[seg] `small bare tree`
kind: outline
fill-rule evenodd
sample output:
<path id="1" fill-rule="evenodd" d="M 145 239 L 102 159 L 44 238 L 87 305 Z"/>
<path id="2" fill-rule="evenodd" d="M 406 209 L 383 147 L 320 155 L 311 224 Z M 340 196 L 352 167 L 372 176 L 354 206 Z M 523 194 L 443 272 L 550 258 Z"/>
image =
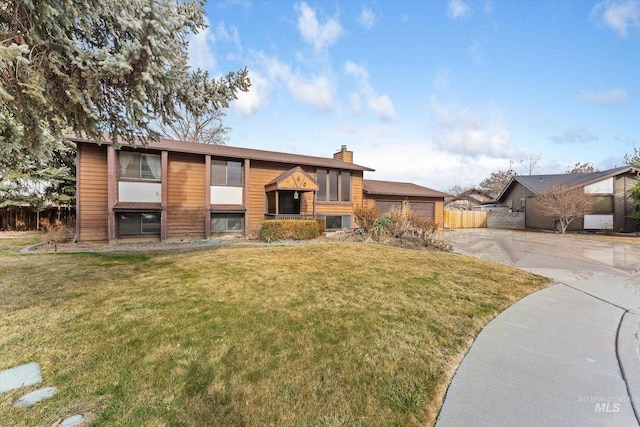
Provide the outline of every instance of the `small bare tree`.
<path id="1" fill-rule="evenodd" d="M 180 116 L 166 123 L 159 123 L 160 131 L 166 137 L 183 141 L 189 141 L 207 144 L 221 145 L 225 145 L 228 139 L 227 135 L 231 128 L 224 125 L 223 119 L 226 115 L 221 109 L 213 110 L 215 109 L 207 110 L 203 109 L 196 113 L 187 111 L 183 111 Z"/>
<path id="2" fill-rule="evenodd" d="M 537 196 L 537 204 L 540 211 L 543 215 L 554 218 L 559 223 L 561 233 L 564 234 L 567 228 L 572 221 L 589 213 L 593 206 L 593 199 L 589 194 L 585 193 L 584 188 L 580 187 L 569 188 L 560 186 L 561 187 L 555 187 Z"/>

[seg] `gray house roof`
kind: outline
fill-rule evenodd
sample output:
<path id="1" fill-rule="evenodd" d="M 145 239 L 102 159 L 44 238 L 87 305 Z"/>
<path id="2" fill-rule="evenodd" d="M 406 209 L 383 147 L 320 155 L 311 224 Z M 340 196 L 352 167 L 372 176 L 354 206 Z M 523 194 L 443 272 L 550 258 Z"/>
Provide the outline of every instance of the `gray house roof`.
<path id="1" fill-rule="evenodd" d="M 555 187 L 574 187 L 585 186 L 607 178 L 630 172 L 636 173 L 640 173 L 640 169 L 632 166 L 621 167 L 598 172 L 570 174 L 534 175 L 514 176 L 506 187 L 502 191 L 496 200 L 501 200 L 503 195 L 517 182 L 521 184 L 528 189 L 535 195 L 542 193 Z"/>

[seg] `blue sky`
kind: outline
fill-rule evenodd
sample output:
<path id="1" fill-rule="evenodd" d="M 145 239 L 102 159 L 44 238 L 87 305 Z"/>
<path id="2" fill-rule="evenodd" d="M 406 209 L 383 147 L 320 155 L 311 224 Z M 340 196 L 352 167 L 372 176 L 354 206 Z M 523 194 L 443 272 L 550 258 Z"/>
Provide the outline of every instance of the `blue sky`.
<path id="1" fill-rule="evenodd" d="M 366 178 L 414 182 L 443 192 L 455 185 L 473 186 L 496 170 L 512 167 L 521 175 L 529 172 L 529 159 L 539 157 L 534 173 L 563 173 L 577 162 L 590 162 L 600 170 L 623 165 L 623 156 L 640 146 L 640 0 L 572 1 L 455 0 L 429 1 L 209 1 L 206 6 L 209 27 L 190 39 L 190 64 L 219 76 L 247 66 L 253 84 L 249 92 L 234 101 L 227 113 L 226 124 L 232 128 L 228 145 L 329 157 L 343 145 L 354 151 L 354 162 L 376 169 Z"/>

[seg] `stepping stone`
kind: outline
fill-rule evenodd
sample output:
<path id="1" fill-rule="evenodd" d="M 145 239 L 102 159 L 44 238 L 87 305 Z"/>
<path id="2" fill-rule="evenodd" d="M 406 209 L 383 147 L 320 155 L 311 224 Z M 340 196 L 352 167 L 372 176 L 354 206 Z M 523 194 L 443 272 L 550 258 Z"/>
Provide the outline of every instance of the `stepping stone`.
<path id="1" fill-rule="evenodd" d="M 36 403 L 49 398 L 53 396 L 57 392 L 57 388 L 53 387 L 44 387 L 29 393 L 21 397 L 14 402 L 14 406 L 28 407 L 32 406 Z"/>
<path id="2" fill-rule="evenodd" d="M 2 393 L 25 386 L 33 385 L 39 383 L 42 379 L 39 363 L 33 362 L 24 365 L 1 371 L 0 372 L 0 393 Z"/>
<path id="3" fill-rule="evenodd" d="M 85 419 L 83 415 L 74 415 L 70 417 L 69 417 L 62 421 L 59 425 L 59 427 L 73 427 L 78 425 L 84 421 Z"/>

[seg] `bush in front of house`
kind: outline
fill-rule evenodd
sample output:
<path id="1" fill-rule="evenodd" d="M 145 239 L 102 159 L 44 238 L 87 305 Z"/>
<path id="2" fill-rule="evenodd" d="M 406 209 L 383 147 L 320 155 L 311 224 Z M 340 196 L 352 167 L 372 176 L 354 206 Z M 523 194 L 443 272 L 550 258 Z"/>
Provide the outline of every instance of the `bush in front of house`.
<path id="1" fill-rule="evenodd" d="M 260 231 L 260 239 L 266 242 L 288 240 L 310 240 L 319 237 L 322 224 L 316 220 L 267 220 L 262 223 Z"/>
<path id="2" fill-rule="evenodd" d="M 73 241 L 75 234 L 75 225 L 72 223 L 63 223 L 54 225 L 48 228 L 46 232 L 42 237 L 43 242 L 49 245 L 56 245 L 60 243 L 67 243 Z"/>

